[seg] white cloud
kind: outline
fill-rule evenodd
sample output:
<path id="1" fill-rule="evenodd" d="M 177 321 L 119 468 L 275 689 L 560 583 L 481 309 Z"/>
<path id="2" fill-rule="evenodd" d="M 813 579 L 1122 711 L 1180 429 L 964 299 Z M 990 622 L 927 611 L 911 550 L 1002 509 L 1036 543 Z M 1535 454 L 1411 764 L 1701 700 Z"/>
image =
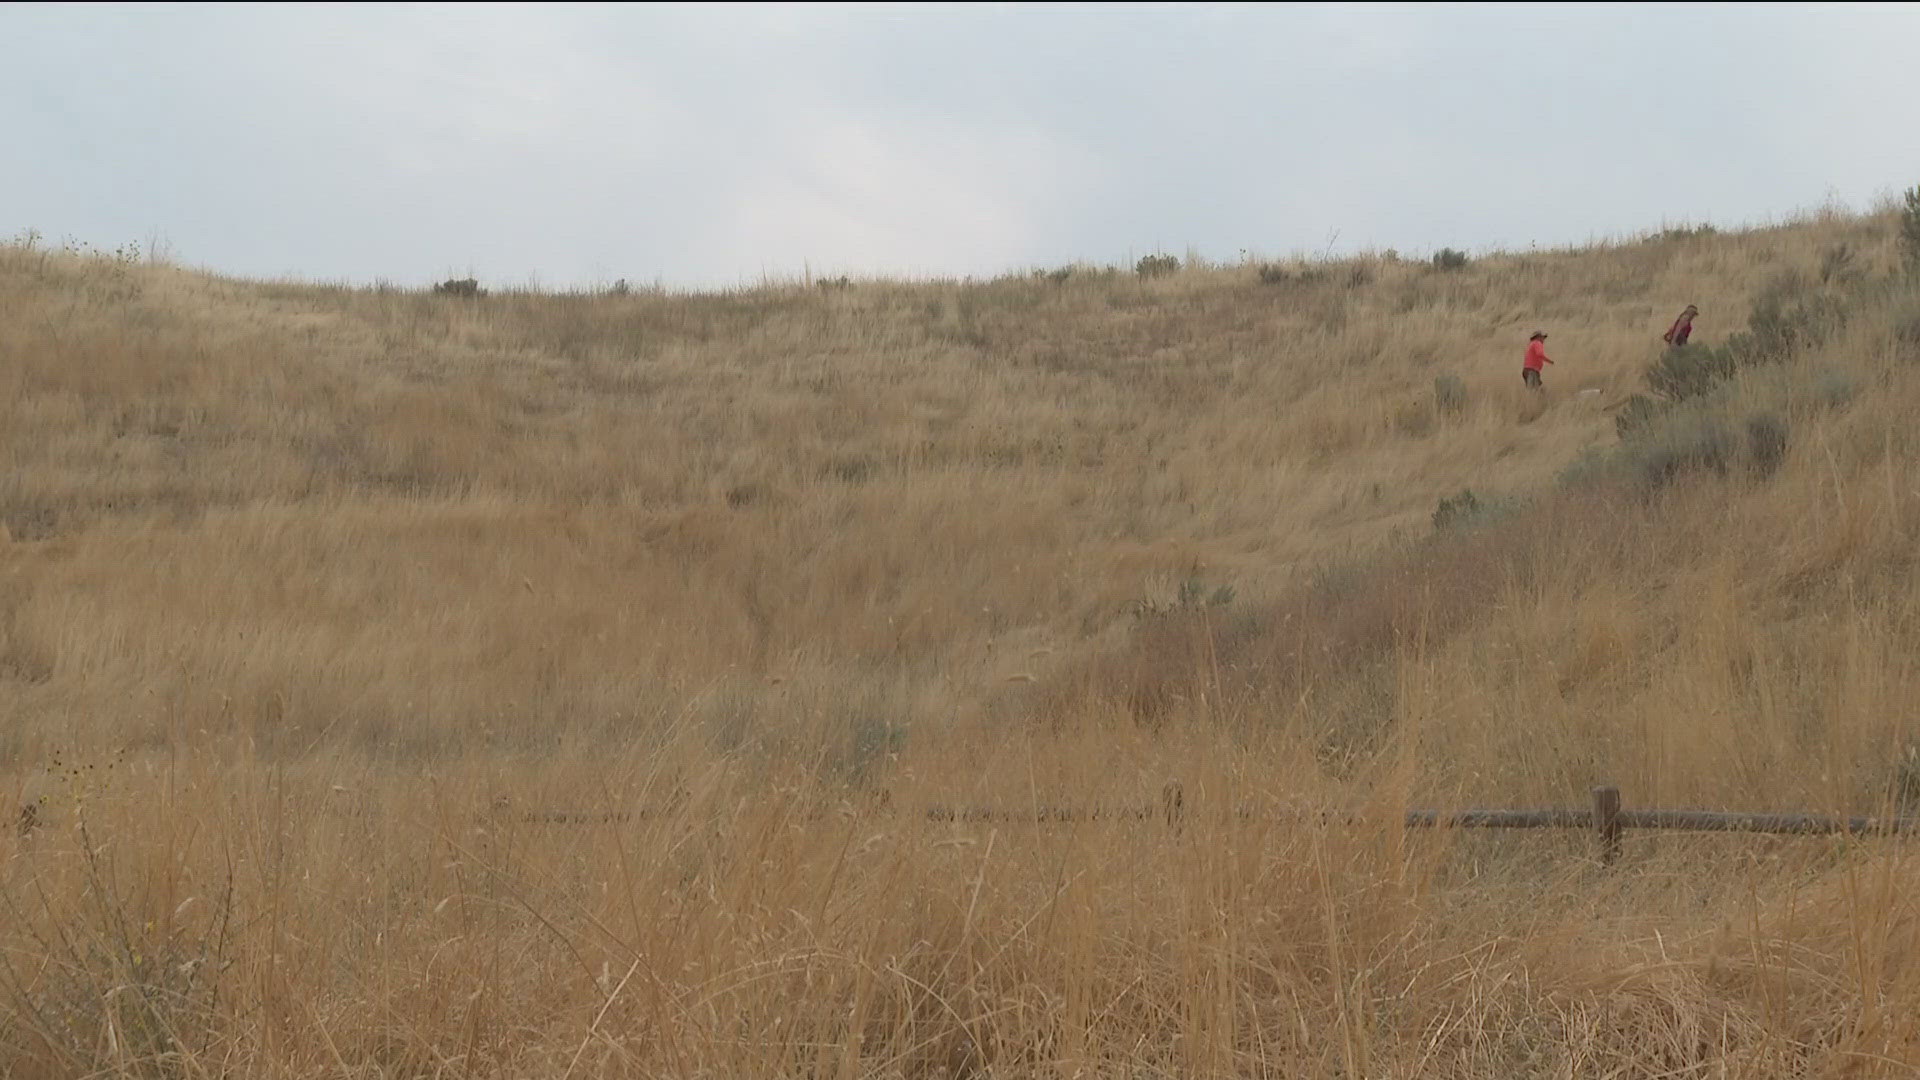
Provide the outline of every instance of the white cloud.
<path id="1" fill-rule="evenodd" d="M 738 191 L 729 246 L 741 254 L 760 252 L 761 266 L 776 273 L 791 273 L 803 267 L 857 272 L 990 273 L 1039 257 L 1034 217 L 1062 187 L 1071 186 L 1078 170 L 1072 157 L 1037 132 L 953 123 L 894 124 L 828 119 L 786 125 L 779 156 L 785 167 L 767 170 Z"/>
<path id="2" fill-rule="evenodd" d="M 813 267 L 855 273 L 973 274 L 1194 244 L 1211 255 L 1340 246 L 1438 247 L 1571 242 L 1688 217 L 1734 222 L 1808 206 L 1831 190 L 1852 200 L 1920 182 L 1920 141 L 1908 137 L 1920 68 L 1907 62 L 1920 9 L 1884 6 L 1042 7 L 43 7 L 1 6 L 0 234 L 27 227 L 110 245 L 161 230 L 186 259 L 240 273 L 421 281 L 449 269 L 562 285 L 609 275 L 706 285 Z"/>

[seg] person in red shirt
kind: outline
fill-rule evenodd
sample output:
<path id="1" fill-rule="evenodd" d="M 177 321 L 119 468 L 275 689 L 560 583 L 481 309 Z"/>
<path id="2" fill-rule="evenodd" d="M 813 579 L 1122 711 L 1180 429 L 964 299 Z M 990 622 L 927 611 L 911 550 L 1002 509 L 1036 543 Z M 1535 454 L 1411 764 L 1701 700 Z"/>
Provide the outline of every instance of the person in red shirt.
<path id="1" fill-rule="evenodd" d="M 1693 305 L 1689 304 L 1663 336 L 1663 340 L 1673 346 L 1685 346 L 1690 338 L 1693 320 L 1699 310 Z"/>
<path id="2" fill-rule="evenodd" d="M 1536 331 L 1531 335 L 1523 365 L 1523 380 L 1528 387 L 1537 390 L 1542 387 L 1541 375 L 1543 366 L 1553 362 L 1546 356 L 1544 343 L 1548 335 L 1544 332 Z"/>

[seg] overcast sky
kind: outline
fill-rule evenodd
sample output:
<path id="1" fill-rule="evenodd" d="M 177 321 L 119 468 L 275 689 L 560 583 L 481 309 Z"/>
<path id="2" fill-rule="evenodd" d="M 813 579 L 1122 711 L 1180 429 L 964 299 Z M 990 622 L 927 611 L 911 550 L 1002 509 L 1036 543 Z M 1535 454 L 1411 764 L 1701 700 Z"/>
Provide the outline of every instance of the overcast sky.
<path id="1" fill-rule="evenodd" d="M 1272 6 L 446 7 L 0 6 L 0 236 L 28 229 L 105 247 L 162 236 L 180 262 L 243 275 L 416 284 L 470 271 L 489 283 L 568 287 L 625 278 L 674 286 L 728 285 L 799 272 L 980 275 L 1080 260 L 1116 262 L 1156 250 L 1209 256 L 1562 245 L 1678 222 L 1754 223 L 1835 200 L 1856 206 L 1920 181 L 1920 6 Z"/>

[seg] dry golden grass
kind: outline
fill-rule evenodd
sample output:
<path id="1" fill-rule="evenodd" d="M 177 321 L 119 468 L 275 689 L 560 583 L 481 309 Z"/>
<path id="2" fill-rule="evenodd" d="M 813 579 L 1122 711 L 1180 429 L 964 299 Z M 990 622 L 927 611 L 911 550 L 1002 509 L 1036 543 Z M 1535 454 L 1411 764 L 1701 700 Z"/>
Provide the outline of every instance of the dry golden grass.
<path id="1" fill-rule="evenodd" d="M 1911 283 L 1859 289 L 1847 328 L 1816 350 L 1738 380 L 1729 406 L 1787 418 L 1790 450 L 1775 476 L 1558 482 L 1583 452 L 1615 443 L 1613 418 L 1679 307 L 1698 303 L 1705 341 L 1738 328 L 1763 287 L 1849 243 L 1864 282 L 1892 281 L 1887 219 L 1830 216 L 1757 232 L 1487 258 L 1458 273 L 1375 259 L 1338 264 L 1317 281 L 1262 284 L 1251 267 L 969 283 L 776 285 L 725 295 L 447 297 L 232 280 L 19 247 L 1 248 L 0 787 L 33 816 L 0 840 L 0 1074 L 27 1076 L 1908 1076 L 1920 1069 L 1920 869 L 1902 842 L 1629 834 L 1621 866 L 1599 868 L 1582 835 L 1406 833 L 1406 806 L 1583 805 L 1590 784 L 1616 780 L 1630 804 L 1882 813 L 1920 795 L 1920 520 L 1916 293 Z M 931 822 L 927 805 L 1155 807 L 1169 778 L 1184 786 L 1186 821 Z M 1463 489 L 1521 502 L 1485 527 L 1429 536 L 1435 503 Z M 1545 399 L 1520 389 L 1517 359 L 1533 327 L 1552 333 Z M 1464 412 L 1434 409 L 1435 376 L 1465 380 Z"/>

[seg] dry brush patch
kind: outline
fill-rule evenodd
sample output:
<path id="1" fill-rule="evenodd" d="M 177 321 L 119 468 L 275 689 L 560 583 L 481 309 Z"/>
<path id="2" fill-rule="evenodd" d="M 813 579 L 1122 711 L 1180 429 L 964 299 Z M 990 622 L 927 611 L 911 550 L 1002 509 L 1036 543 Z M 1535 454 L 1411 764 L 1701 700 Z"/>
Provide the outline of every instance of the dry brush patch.
<path id="1" fill-rule="evenodd" d="M 1681 840 L 1639 857 L 1631 873 L 1606 873 L 1552 838 L 1497 838 L 1498 845 L 1402 831 L 1390 814 L 1372 828 L 1305 826 L 1277 811 L 1294 796 L 1244 765 L 1203 776 L 1181 834 L 1154 822 L 1011 825 L 932 823 L 824 794 L 810 780 L 577 759 L 501 773 L 399 779 L 346 763 L 267 770 L 240 760 L 131 774 L 9 853 L 4 893 L 14 942 L 0 992 L 15 1071 L 52 1073 L 89 1065 L 127 1074 L 383 1072 L 848 1075 L 1127 1073 L 1149 1075 L 1559 1075 L 1591 1068 L 1793 1071 L 1858 1060 L 1870 1075 L 1912 1064 L 1915 920 L 1905 853 L 1803 841 Z M 1275 809 L 1271 816 L 1217 813 L 1250 801 Z M 927 788 L 901 784 L 895 805 L 912 806 Z M 526 808 L 586 808 L 575 820 Z M 593 819 L 609 806 L 632 817 Z"/>

